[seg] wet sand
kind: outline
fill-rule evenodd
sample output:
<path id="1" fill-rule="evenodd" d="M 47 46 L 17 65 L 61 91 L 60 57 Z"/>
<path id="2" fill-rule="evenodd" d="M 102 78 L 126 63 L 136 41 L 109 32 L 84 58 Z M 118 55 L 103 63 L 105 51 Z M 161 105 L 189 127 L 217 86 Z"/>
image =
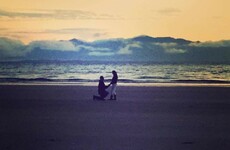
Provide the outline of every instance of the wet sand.
<path id="1" fill-rule="evenodd" d="M 97 88 L 93 86 L 71 86 L 67 85 L 63 86 L 53 85 L 0 85 L 0 114 L 1 118 L 0 129 L 0 149 L 3 150 L 142 150 L 210 150 L 230 150 L 230 87 L 222 87 L 178 86 L 172 87 L 163 86 L 155 87 L 125 86 L 119 86 L 117 90 L 118 101 L 92 101 L 92 95 L 97 93 Z"/>

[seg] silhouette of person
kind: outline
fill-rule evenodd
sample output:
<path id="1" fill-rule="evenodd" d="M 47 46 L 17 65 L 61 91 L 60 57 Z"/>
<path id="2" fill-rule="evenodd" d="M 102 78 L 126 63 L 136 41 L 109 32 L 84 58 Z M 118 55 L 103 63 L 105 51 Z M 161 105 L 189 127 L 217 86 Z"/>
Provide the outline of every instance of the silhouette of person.
<path id="1" fill-rule="evenodd" d="M 105 98 L 109 93 L 109 92 L 105 90 L 110 86 L 110 83 L 107 87 L 104 82 L 104 77 L 102 76 L 100 76 L 100 78 L 98 86 L 98 92 L 99 96 L 95 96 L 94 94 L 93 99 L 94 100 L 105 100 Z"/>
<path id="2" fill-rule="evenodd" d="M 113 76 L 112 80 L 110 84 L 112 85 L 111 89 L 111 93 L 110 100 L 116 100 L 116 90 L 118 78 L 117 72 L 114 70 L 112 72 Z"/>

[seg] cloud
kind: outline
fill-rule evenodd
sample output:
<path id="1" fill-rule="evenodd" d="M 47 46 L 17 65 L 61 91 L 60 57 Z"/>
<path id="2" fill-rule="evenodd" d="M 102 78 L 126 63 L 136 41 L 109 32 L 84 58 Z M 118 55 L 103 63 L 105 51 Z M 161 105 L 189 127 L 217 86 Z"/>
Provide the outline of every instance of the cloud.
<path id="1" fill-rule="evenodd" d="M 86 50 L 96 52 L 94 51 L 105 52 L 109 52 L 112 50 L 108 48 L 102 48 L 98 47 L 100 48 L 96 47 L 90 46 L 81 45 L 76 46 L 80 49 L 82 49 L 82 48 Z"/>
<path id="2" fill-rule="evenodd" d="M 168 48 L 175 47 L 179 44 L 175 43 L 169 42 L 171 43 L 152 43 L 153 45 L 157 45 L 163 47 L 164 48 Z"/>
<path id="3" fill-rule="evenodd" d="M 0 58 L 9 57 L 19 57 L 23 56 L 27 53 L 26 48 L 26 47 L 21 41 L 10 39 L 4 37 L 0 37 Z"/>
<path id="4" fill-rule="evenodd" d="M 27 38 L 27 36 L 23 34 L 20 34 L 8 32 L 3 32 L 5 33 L 1 33 L 1 36 L 11 39 L 18 39 Z"/>
<path id="5" fill-rule="evenodd" d="M 174 54 L 186 53 L 187 51 L 183 49 L 175 48 L 168 48 L 170 49 L 165 49 L 166 51 L 164 52 Z"/>
<path id="6" fill-rule="evenodd" d="M 115 54 L 112 52 L 100 52 L 94 51 L 96 52 L 89 52 L 88 54 L 91 56 L 111 56 Z"/>
<path id="7" fill-rule="evenodd" d="M 49 41 L 51 40 L 43 41 L 35 41 L 31 42 L 27 45 L 23 44 L 21 41 L 10 39 L 3 37 L 5 38 L 0 38 L 0 50 L 1 56 L 7 57 L 11 57 L 22 56 L 29 52 L 34 50 L 35 48 L 39 48 L 43 50 L 48 50 L 53 51 L 51 50 L 62 51 L 73 51 L 78 52 L 78 51 L 83 49 L 87 51 L 89 51 L 90 55 L 100 55 L 98 54 L 105 55 L 110 55 L 112 50 L 108 48 L 98 47 L 89 46 L 85 45 L 75 45 L 73 42 L 69 41 Z"/>
<path id="8" fill-rule="evenodd" d="M 120 17 L 108 14 L 97 14 L 93 12 L 89 11 L 75 10 L 30 10 L 16 11 L 12 11 L 0 10 L 0 17 L 19 18 L 41 18 L 60 19 L 74 19 L 89 20 L 93 19 L 94 20 L 101 20 L 120 19 Z"/>
<path id="9" fill-rule="evenodd" d="M 181 46 L 176 43 L 153 43 L 153 45 L 156 45 L 161 47 L 166 51 L 164 52 L 174 54 L 181 53 L 185 53 L 188 51 L 179 47 Z"/>
<path id="10" fill-rule="evenodd" d="M 14 34 L 48 34 L 65 35 L 74 36 L 79 39 L 84 39 L 88 41 L 91 41 L 97 39 L 103 39 L 108 37 L 109 33 L 104 30 L 106 29 L 94 28 L 64 28 L 62 29 L 49 29 L 41 31 L 35 32 L 24 31 L 14 32 Z"/>
<path id="11" fill-rule="evenodd" d="M 180 12 L 181 14 L 181 10 L 176 8 L 166 8 L 164 9 L 158 10 L 158 13 L 163 15 L 170 16 L 174 16 L 179 14 Z"/>
<path id="12" fill-rule="evenodd" d="M 95 33 L 94 32 L 93 37 L 100 38 L 98 37 L 103 37 L 108 35 L 109 34 L 105 32 L 103 33 Z"/>
<path id="13" fill-rule="evenodd" d="M 209 42 L 204 42 L 200 43 L 202 42 L 193 43 L 189 44 L 189 46 L 198 47 L 216 47 L 214 48 L 223 47 L 230 47 L 230 40 L 221 40 L 223 41 Z"/>
<path id="14" fill-rule="evenodd" d="M 51 35 L 56 36 L 56 34 L 59 38 L 63 35 L 70 37 L 76 36 L 75 37 L 75 38 L 82 39 L 86 39 L 84 40 L 91 41 L 97 39 L 104 39 L 108 37 L 109 35 L 109 34 L 105 29 L 97 28 L 69 28 L 53 29 L 49 29 L 37 31 L 23 30 L 23 29 L 16 31 L 3 28 L 0 28 L 0 32 L 2 36 L 11 38 L 22 39 L 27 39 L 31 36 L 37 35 L 38 36 L 43 36 L 48 34 Z"/>
<path id="15" fill-rule="evenodd" d="M 19 17 L 26 18 L 24 17 L 31 18 L 40 18 L 47 17 L 51 17 L 52 15 L 51 13 L 31 12 L 14 12 L 10 11 L 0 10 L 0 17 L 5 17 L 14 18 Z"/>
<path id="16" fill-rule="evenodd" d="M 118 50 L 117 54 L 125 55 L 132 54 L 133 53 L 132 49 L 135 48 L 141 48 L 141 44 L 138 42 L 134 42 L 129 44 L 128 44 L 124 47 Z"/>
<path id="17" fill-rule="evenodd" d="M 65 34 L 80 33 L 87 32 L 96 33 L 94 32 L 104 31 L 103 29 L 91 28 L 66 28 L 62 29 L 55 29 L 57 30 L 51 29 L 43 31 L 45 33 L 50 33 Z"/>
<path id="18" fill-rule="evenodd" d="M 116 54 L 113 52 L 112 51 L 110 48 L 96 47 L 91 46 L 79 45 L 78 47 L 79 49 L 83 49 L 89 51 L 88 54 L 88 55 L 93 56 L 111 56 Z"/>
<path id="19" fill-rule="evenodd" d="M 120 60 L 127 60 L 153 61 L 165 62 L 163 61 L 172 62 L 229 62 L 230 58 L 230 40 L 220 41 L 215 42 L 193 43 L 186 44 L 182 43 L 167 42 L 155 43 L 134 41 L 130 39 L 118 39 L 103 40 L 95 42 L 80 42 L 76 40 L 66 41 L 34 41 L 26 45 L 19 41 L 2 37 L 0 40 L 0 60 L 14 60 L 20 59 L 24 60 L 31 59 L 35 59 L 39 60 L 42 59 L 53 60 L 51 59 L 60 60 L 64 59 L 79 60 L 79 59 L 86 60 L 111 60 L 115 61 Z M 41 50 L 36 49 L 40 48 Z"/>
<path id="20" fill-rule="evenodd" d="M 94 38 L 92 39 L 97 38 L 105 37 L 109 34 L 103 29 L 91 28 L 65 28 L 63 29 L 59 29 L 55 30 L 51 29 L 43 31 L 44 33 L 59 34 L 75 34 L 85 39 L 86 38 Z"/>
<path id="21" fill-rule="evenodd" d="M 66 51 L 78 51 L 80 50 L 78 46 L 77 48 L 72 42 L 68 41 L 33 41 L 35 42 L 31 42 L 28 47 L 28 49 L 32 50 L 33 49 L 37 47 L 41 48 L 39 49 L 47 50 L 51 50 Z"/>

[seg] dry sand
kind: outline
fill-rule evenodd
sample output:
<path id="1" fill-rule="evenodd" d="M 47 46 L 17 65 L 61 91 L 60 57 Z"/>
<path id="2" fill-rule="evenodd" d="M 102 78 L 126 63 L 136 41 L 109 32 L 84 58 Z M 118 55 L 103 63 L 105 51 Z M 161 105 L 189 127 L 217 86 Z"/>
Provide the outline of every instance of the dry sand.
<path id="1" fill-rule="evenodd" d="M 199 87 L 195 86 L 167 87 L 143 87 L 119 86 L 117 90 L 118 101 L 93 101 L 91 96 L 97 92 L 97 87 L 89 86 L 25 85 L 16 86 L 8 85 L 0 85 L 0 150 L 213 150 L 230 150 L 230 87 Z"/>

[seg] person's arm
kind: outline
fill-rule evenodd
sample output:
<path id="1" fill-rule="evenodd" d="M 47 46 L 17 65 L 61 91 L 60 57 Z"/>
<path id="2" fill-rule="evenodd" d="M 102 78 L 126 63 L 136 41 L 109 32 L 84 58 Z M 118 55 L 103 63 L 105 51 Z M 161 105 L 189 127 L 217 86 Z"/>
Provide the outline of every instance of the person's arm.
<path id="1" fill-rule="evenodd" d="M 106 90 L 111 84 L 112 83 L 109 84 L 106 86 L 105 87 Z"/>

